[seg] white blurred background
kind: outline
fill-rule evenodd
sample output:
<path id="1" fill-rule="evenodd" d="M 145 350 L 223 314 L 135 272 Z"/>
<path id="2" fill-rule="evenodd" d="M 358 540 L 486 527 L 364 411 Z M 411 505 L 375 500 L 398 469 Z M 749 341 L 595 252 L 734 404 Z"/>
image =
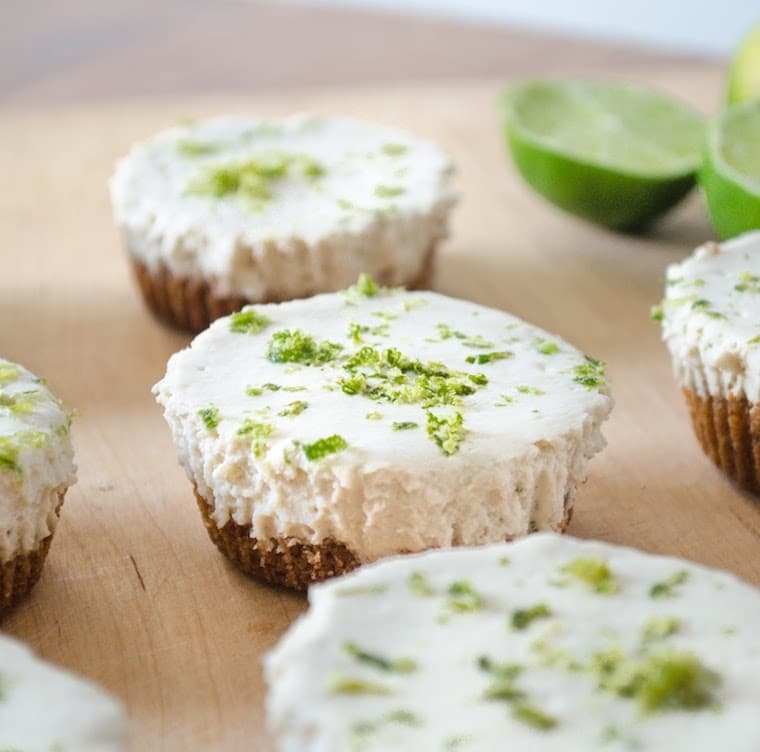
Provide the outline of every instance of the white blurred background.
<path id="1" fill-rule="evenodd" d="M 631 42 L 655 48 L 720 56 L 730 54 L 749 27 L 760 21 L 760 0 L 305 0 L 309 5 L 375 8 L 479 22 L 487 21 L 522 26 L 531 29 L 542 29 Z"/>

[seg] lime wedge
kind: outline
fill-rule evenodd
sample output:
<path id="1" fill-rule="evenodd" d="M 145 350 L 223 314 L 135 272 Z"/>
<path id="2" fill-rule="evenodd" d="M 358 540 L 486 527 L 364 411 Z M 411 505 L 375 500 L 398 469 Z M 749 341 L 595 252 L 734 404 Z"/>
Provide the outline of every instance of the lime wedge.
<path id="1" fill-rule="evenodd" d="M 730 107 L 714 120 L 708 131 L 707 146 L 704 163 L 699 174 L 699 180 L 704 192 L 711 220 L 719 237 L 723 239 L 732 237 L 746 231 L 760 228 L 760 98 Z"/>
<path id="2" fill-rule="evenodd" d="M 580 217 L 611 228 L 628 231 L 641 229 L 684 197 L 694 184 L 695 173 L 700 163 L 704 136 L 704 119 L 688 107 L 636 86 L 576 81 L 556 82 L 535 80 L 519 83 L 506 90 L 501 101 L 507 139 L 514 162 L 524 179 L 541 195 L 554 204 Z"/>
<path id="3" fill-rule="evenodd" d="M 730 70 L 727 99 L 730 104 L 742 102 L 751 99 L 760 98 L 760 24 L 751 31 L 743 41 L 732 62 Z"/>

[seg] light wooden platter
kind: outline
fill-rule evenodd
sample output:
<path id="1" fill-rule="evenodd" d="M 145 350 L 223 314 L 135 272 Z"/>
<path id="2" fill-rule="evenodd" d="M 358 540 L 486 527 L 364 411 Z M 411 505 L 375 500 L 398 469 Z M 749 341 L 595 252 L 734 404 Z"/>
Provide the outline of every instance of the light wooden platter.
<path id="1" fill-rule="evenodd" d="M 162 376 L 167 357 L 189 340 L 151 321 L 133 289 L 111 220 L 105 183 L 116 159 L 135 140 L 181 118 L 231 110 L 271 114 L 302 110 L 345 113 L 407 127 L 439 141 L 456 158 L 463 201 L 455 214 L 452 237 L 441 254 L 435 288 L 445 293 L 506 309 L 564 337 L 609 364 L 617 406 L 605 430 L 610 446 L 592 463 L 590 482 L 580 491 L 571 533 L 681 556 L 730 570 L 760 585 L 760 505 L 714 470 L 696 443 L 656 325 L 648 320 L 649 305 L 659 300 L 664 267 L 712 235 L 699 197 L 695 195 L 647 237 L 616 236 L 561 214 L 525 189 L 508 164 L 494 106 L 499 85 L 486 83 L 370 91 L 314 93 L 267 100 L 235 98 L 146 104 L 128 103 L 44 111 L 5 111 L 0 118 L 0 254 L 0 353 L 47 377 L 56 392 L 81 414 L 73 428 L 81 479 L 68 495 L 46 570 L 34 594 L 3 622 L 2 629 L 25 640 L 47 658 L 98 681 L 124 701 L 132 719 L 134 752 L 206 750 L 273 752 L 264 724 L 261 658 L 306 605 L 302 597 L 263 586 L 235 571 L 209 543 L 150 386 Z M 718 73 L 680 69 L 648 70 L 647 78 L 709 112 L 721 94 Z"/>

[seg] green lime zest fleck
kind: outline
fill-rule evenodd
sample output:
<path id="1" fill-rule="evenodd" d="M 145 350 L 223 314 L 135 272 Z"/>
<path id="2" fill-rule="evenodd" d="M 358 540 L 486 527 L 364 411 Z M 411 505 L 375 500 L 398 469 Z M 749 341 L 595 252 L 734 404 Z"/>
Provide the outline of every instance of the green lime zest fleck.
<path id="1" fill-rule="evenodd" d="M 343 296 L 348 304 L 358 298 L 374 298 L 394 292 L 398 288 L 386 287 L 381 285 L 374 281 L 371 275 L 365 273 L 361 273 L 358 278 L 356 283 L 343 291 Z M 391 315 L 376 311 L 372 315 L 386 316 L 389 318 L 396 318 L 396 315 Z"/>
<path id="2" fill-rule="evenodd" d="M 390 690 L 384 685 L 374 682 L 370 682 L 359 678 L 340 675 L 335 675 L 330 682 L 330 690 L 332 694 L 345 695 L 386 695 L 390 694 Z"/>
<path id="3" fill-rule="evenodd" d="M 506 567 L 511 565 L 511 558 L 507 556 L 501 556 L 498 562 L 499 566 Z"/>
<path id="4" fill-rule="evenodd" d="M 0 469 L 20 474 L 22 473 L 22 469 L 18 461 L 19 449 L 18 445 L 9 437 L 0 436 Z"/>
<path id="5" fill-rule="evenodd" d="M 466 580 L 461 580 L 452 583 L 448 589 L 448 593 L 449 597 L 446 604 L 446 608 L 457 613 L 472 613 L 480 611 L 484 608 L 484 601 L 481 595 L 477 593 L 470 582 Z"/>
<path id="6" fill-rule="evenodd" d="M 748 271 L 744 271 L 739 276 L 739 282 L 736 284 L 734 289 L 740 292 L 760 293 L 760 276 L 755 275 Z"/>
<path id="7" fill-rule="evenodd" d="M 447 737 L 443 742 L 443 748 L 444 752 L 458 752 L 474 741 L 474 739 L 471 735 L 463 734 L 457 734 Z"/>
<path id="8" fill-rule="evenodd" d="M 344 645 L 345 652 L 358 661 L 366 664 L 382 671 L 400 673 L 410 673 L 417 670 L 417 665 L 415 661 L 409 658 L 390 659 L 380 655 L 365 650 L 361 648 L 354 642 L 349 642 Z"/>
<path id="9" fill-rule="evenodd" d="M 650 317 L 653 321 L 662 322 L 664 318 L 664 311 L 663 306 L 658 304 L 651 306 L 650 311 Z"/>
<path id="10" fill-rule="evenodd" d="M 183 155 L 192 157 L 212 154 L 217 152 L 224 148 L 224 144 L 204 142 L 189 138 L 185 138 L 177 142 L 177 151 Z"/>
<path id="11" fill-rule="evenodd" d="M 277 415 L 288 417 L 294 417 L 300 415 L 308 406 L 308 402 L 301 400 L 294 400 L 287 404 Z"/>
<path id="12" fill-rule="evenodd" d="M 372 411 L 374 412 L 369 412 L 364 416 L 368 420 L 381 420 L 383 417 L 382 413 L 378 411 Z"/>
<path id="13" fill-rule="evenodd" d="M 344 438 L 337 434 L 333 435 L 323 438 L 309 444 L 303 444 L 302 448 L 306 458 L 310 461 L 315 461 L 323 458 L 329 455 L 348 449 L 348 444 Z"/>
<path id="14" fill-rule="evenodd" d="M 0 386 L 4 386 L 5 384 L 9 384 L 17 379 L 20 375 L 18 368 L 11 363 L 0 363 Z"/>
<path id="15" fill-rule="evenodd" d="M 5 385 L 19 378 L 20 373 L 18 369 L 15 365 L 5 362 L 7 363 L 0 363 L 0 385 Z"/>
<path id="16" fill-rule="evenodd" d="M 561 648 L 552 643 L 546 635 L 533 641 L 530 646 L 531 651 L 536 655 L 539 660 L 541 665 L 548 668 L 555 668 L 564 670 L 572 673 L 580 671 L 582 667 L 581 663 L 568 651 Z"/>
<path id="17" fill-rule="evenodd" d="M 263 456 L 268 448 L 268 443 L 265 441 L 272 436 L 274 432 L 274 425 L 268 422 L 256 421 L 250 418 L 246 418 L 238 429 L 237 434 L 243 436 L 250 436 L 252 439 L 251 449 L 254 456 L 258 458 Z"/>
<path id="18" fill-rule="evenodd" d="M 324 169 L 317 161 L 303 155 L 273 152 L 243 161 L 235 161 L 205 166 L 198 175 L 190 184 L 188 191 L 192 194 L 210 196 L 216 198 L 231 196 L 254 201 L 266 201 L 272 197 L 272 189 L 275 181 L 285 178 L 292 168 L 309 179 L 323 175 Z"/>
<path id="19" fill-rule="evenodd" d="M 511 625 L 514 630 L 523 630 L 530 626 L 534 621 L 551 617 L 552 613 L 548 606 L 544 603 L 540 603 L 526 609 L 520 609 L 513 611 L 511 618 Z"/>
<path id="20" fill-rule="evenodd" d="M 748 344 L 751 345 L 755 345 L 760 344 L 760 335 L 758 335 L 748 340 Z"/>
<path id="21" fill-rule="evenodd" d="M 460 340 L 464 346 L 480 349 L 487 349 L 493 347 L 493 342 L 487 340 L 480 335 L 469 335 L 461 331 L 454 329 L 449 325 L 444 323 L 440 323 L 436 325 L 439 335 L 439 339 L 444 341 L 453 338 Z"/>
<path id="22" fill-rule="evenodd" d="M 559 352 L 559 347 L 556 342 L 541 338 L 539 338 L 533 341 L 534 346 L 539 353 L 546 355 L 551 355 Z"/>
<path id="23" fill-rule="evenodd" d="M 672 651 L 646 655 L 641 658 L 628 658 L 620 650 L 608 650 L 593 655 L 590 667 L 591 672 L 596 675 L 599 689 L 614 695 L 635 700 L 643 714 L 672 710 L 696 710 L 716 705 L 715 691 L 721 684 L 720 676 L 702 664 L 696 656 L 690 653 L 679 653 Z"/>
<path id="24" fill-rule="evenodd" d="M 642 642 L 649 643 L 664 639 L 675 634 L 679 631 L 681 624 L 680 620 L 676 617 L 661 616 L 663 617 L 652 617 L 645 622 L 642 628 Z"/>
<path id="25" fill-rule="evenodd" d="M 612 595 L 618 592 L 619 587 L 607 563 L 599 559 L 589 558 L 579 558 L 561 567 L 560 571 L 569 575 L 586 584 L 595 592 L 602 595 Z"/>
<path id="26" fill-rule="evenodd" d="M 485 700 L 498 700 L 511 702 L 525 699 L 525 692 L 516 686 L 516 680 L 523 671 L 523 667 L 517 664 L 502 663 L 496 663 L 486 656 L 481 656 L 478 660 L 478 667 L 483 671 L 488 673 L 493 677 L 491 682 L 486 688 L 483 694 Z"/>
<path id="27" fill-rule="evenodd" d="M 408 147 L 406 145 L 397 143 L 386 143 L 381 146 L 381 152 L 386 155 L 391 156 L 399 156 L 404 154 L 408 151 Z"/>
<path id="28" fill-rule="evenodd" d="M 542 396 L 546 393 L 544 391 L 536 387 L 532 387 L 528 385 L 519 385 L 517 388 L 517 392 L 521 394 L 529 394 L 535 396 Z"/>
<path id="29" fill-rule="evenodd" d="M 688 571 L 683 570 L 673 574 L 672 576 L 660 582 L 656 583 L 650 588 L 649 592 L 650 598 L 672 598 L 677 595 L 676 588 L 687 582 L 690 576 Z"/>
<path id="30" fill-rule="evenodd" d="M 362 341 L 362 333 L 364 332 L 364 328 L 359 324 L 355 322 L 350 322 L 348 329 L 348 336 L 354 344 L 360 344 Z"/>
<path id="31" fill-rule="evenodd" d="M 418 596 L 425 597 L 433 596 L 434 591 L 427 579 L 421 572 L 411 572 L 407 581 L 407 585 L 411 592 Z"/>
<path id="32" fill-rule="evenodd" d="M 198 411 L 197 413 L 204 425 L 209 431 L 214 430 L 218 427 L 220 420 L 220 414 L 218 408 L 213 406 L 209 406 Z"/>
<path id="33" fill-rule="evenodd" d="M 724 319 L 726 318 L 724 314 L 714 310 L 712 310 L 712 303 L 705 299 L 697 299 L 692 302 L 691 309 L 702 313 L 714 319 Z"/>
<path id="34" fill-rule="evenodd" d="M 543 731 L 553 730 L 559 724 L 557 719 L 529 704 L 522 702 L 517 702 L 512 709 L 512 715 L 516 720 L 533 728 Z"/>
<path id="35" fill-rule="evenodd" d="M 233 333 L 248 334 L 256 334 L 262 331 L 271 321 L 265 315 L 257 313 L 253 308 L 249 308 L 233 314 L 230 316 L 229 331 Z"/>
<path id="36" fill-rule="evenodd" d="M 298 329 L 290 330 L 286 329 L 275 332 L 270 339 L 268 345 L 267 356 L 270 361 L 276 363 L 299 363 L 305 365 L 317 365 L 326 363 L 335 359 L 342 348 L 339 344 L 328 341 L 317 342 L 313 337 Z"/>
<path id="37" fill-rule="evenodd" d="M 271 382 L 263 384 L 259 387 L 249 386 L 245 389 L 248 396 L 258 396 L 262 395 L 264 391 L 268 391 L 275 392 L 285 388 Z M 293 391 L 293 388 L 287 388 L 287 391 Z M 298 388 L 299 392 L 303 388 Z"/>
<path id="38" fill-rule="evenodd" d="M 420 718 L 410 711 L 403 709 L 395 709 L 388 712 L 383 718 L 388 722 L 397 723 L 403 725 L 418 727 L 422 725 Z"/>
<path id="39" fill-rule="evenodd" d="M 418 423 L 409 421 L 403 421 L 399 422 L 392 422 L 392 431 L 401 431 L 415 429 L 418 427 Z"/>
<path id="40" fill-rule="evenodd" d="M 585 356 L 585 361 L 573 367 L 574 377 L 574 381 L 588 388 L 600 388 L 607 385 L 607 381 L 605 375 L 605 363 L 589 356 Z"/>
<path id="41" fill-rule="evenodd" d="M 369 274 L 361 273 L 358 278 L 356 285 L 356 289 L 357 293 L 365 297 L 375 297 L 379 293 L 381 289 Z"/>
<path id="42" fill-rule="evenodd" d="M 272 436 L 274 431 L 274 427 L 273 424 L 267 422 L 255 421 L 250 418 L 246 418 L 241 425 L 237 432 L 238 435 L 252 436 L 258 438 L 268 438 Z"/>
<path id="43" fill-rule="evenodd" d="M 9 412 L 15 415 L 26 415 L 32 412 L 39 401 L 42 393 L 35 391 L 28 391 L 13 395 L 7 395 L 0 392 L 0 408 L 7 408 Z"/>
<path id="44" fill-rule="evenodd" d="M 486 688 L 483 695 L 486 700 L 507 702 L 511 707 L 512 716 L 517 720 L 540 730 L 551 730 L 559 724 L 554 718 L 544 713 L 529 703 L 525 691 L 518 687 L 516 682 L 523 671 L 523 667 L 518 664 L 493 662 L 488 656 L 481 656 L 477 663 L 481 670 L 491 675 L 492 679 L 490 684 Z"/>
<path id="45" fill-rule="evenodd" d="M 466 436 L 467 431 L 464 427 L 464 422 L 462 413 L 458 411 L 449 415 L 439 416 L 428 410 L 427 415 L 427 433 L 445 455 L 450 456 L 458 452 L 460 447 Z"/>
<path id="46" fill-rule="evenodd" d="M 336 201 L 337 204 L 342 210 L 347 211 L 353 210 L 356 206 L 352 202 L 346 199 L 342 198 L 337 198 Z"/>
<path id="47" fill-rule="evenodd" d="M 472 364 L 484 365 L 496 361 L 506 359 L 513 357 L 514 353 L 510 351 L 497 351 L 499 352 L 481 353 L 477 355 L 472 355 L 465 358 L 466 362 Z"/>
<path id="48" fill-rule="evenodd" d="M 374 192 L 377 197 L 384 198 L 392 198 L 397 197 L 405 193 L 405 188 L 401 186 L 378 185 Z"/>

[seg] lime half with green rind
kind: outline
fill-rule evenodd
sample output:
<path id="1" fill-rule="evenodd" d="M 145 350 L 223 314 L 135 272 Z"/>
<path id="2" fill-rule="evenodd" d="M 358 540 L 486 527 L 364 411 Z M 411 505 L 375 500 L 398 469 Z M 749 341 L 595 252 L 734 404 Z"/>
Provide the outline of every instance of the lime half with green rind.
<path id="1" fill-rule="evenodd" d="M 710 217 L 717 234 L 722 239 L 731 238 L 744 232 L 760 228 L 760 100 L 751 100 L 728 108 L 713 121 L 708 131 L 705 159 L 699 174 L 699 181 L 704 192 Z"/>
<path id="2" fill-rule="evenodd" d="M 743 40 L 731 64 L 727 94 L 727 100 L 730 105 L 754 99 L 760 98 L 760 23 Z"/>
<path id="3" fill-rule="evenodd" d="M 587 81 L 535 81 L 520 82 L 505 91 L 502 100 L 502 111 L 508 144 L 515 164 L 526 182 L 550 202 L 580 217 L 613 229 L 628 231 L 642 229 L 682 199 L 694 185 L 696 171 L 700 163 L 704 136 L 704 119 L 688 107 L 651 91 L 636 86 Z"/>

